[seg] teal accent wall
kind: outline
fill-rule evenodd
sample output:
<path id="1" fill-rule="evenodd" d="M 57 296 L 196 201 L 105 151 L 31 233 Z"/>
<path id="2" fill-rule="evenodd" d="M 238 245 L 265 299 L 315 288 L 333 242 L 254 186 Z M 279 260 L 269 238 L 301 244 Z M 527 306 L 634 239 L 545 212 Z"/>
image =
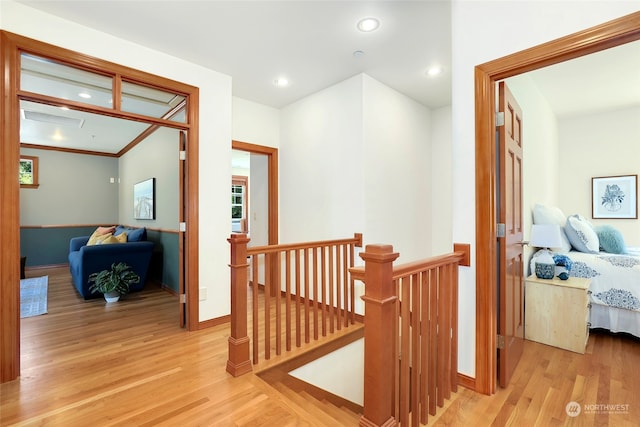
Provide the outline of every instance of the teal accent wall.
<path id="1" fill-rule="evenodd" d="M 179 234 L 175 232 L 166 232 L 151 230 L 147 229 L 147 240 L 155 242 L 154 250 L 149 271 L 149 278 L 160 282 L 177 293 L 179 292 Z"/>
<path id="2" fill-rule="evenodd" d="M 69 242 L 72 237 L 89 236 L 95 231 L 96 226 L 81 226 L 69 227 L 35 228 L 20 228 L 20 234 L 21 256 L 26 256 L 26 266 L 36 266 L 60 264 L 64 264 L 68 263 Z"/>
<path id="3" fill-rule="evenodd" d="M 32 228 L 21 228 L 20 232 L 21 246 L 21 256 L 26 256 L 26 266 L 30 267 L 51 265 L 68 263 L 69 244 L 71 237 L 90 236 L 95 230 L 96 226 L 71 226 L 69 227 Z M 179 292 L 179 234 L 175 232 L 163 232 L 147 229 L 147 240 L 153 241 L 155 245 L 148 276 L 151 279 L 162 283 L 177 293 Z"/>

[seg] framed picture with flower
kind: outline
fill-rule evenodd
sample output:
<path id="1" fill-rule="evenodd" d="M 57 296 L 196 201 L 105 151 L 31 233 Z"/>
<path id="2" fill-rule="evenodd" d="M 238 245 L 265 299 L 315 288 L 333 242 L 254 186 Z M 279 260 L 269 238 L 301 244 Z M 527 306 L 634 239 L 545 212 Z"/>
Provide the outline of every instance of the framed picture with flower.
<path id="1" fill-rule="evenodd" d="M 637 219 L 637 175 L 620 175 L 622 176 L 592 177 L 592 217 L 595 219 Z"/>

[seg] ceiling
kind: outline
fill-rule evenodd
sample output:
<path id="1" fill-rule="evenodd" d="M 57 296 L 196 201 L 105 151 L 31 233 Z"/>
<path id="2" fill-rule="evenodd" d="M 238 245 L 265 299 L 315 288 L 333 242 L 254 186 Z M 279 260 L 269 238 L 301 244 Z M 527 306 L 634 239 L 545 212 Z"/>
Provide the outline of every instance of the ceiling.
<path id="1" fill-rule="evenodd" d="M 281 108 L 306 96 L 363 72 L 431 108 L 450 105 L 451 18 L 449 1 L 140 1 L 18 0 L 23 4 L 80 24 L 186 60 L 231 76 L 234 96 L 277 108 Z M 356 28 L 357 22 L 364 17 L 377 17 L 381 25 L 375 32 L 365 33 Z M 432 79 L 425 75 L 426 69 L 437 64 L 446 69 L 442 75 Z M 290 83 L 288 87 L 278 88 L 273 83 L 278 77 L 286 77 Z M 360 56 L 353 56 L 356 51 L 365 52 Z"/>
<path id="2" fill-rule="evenodd" d="M 557 117 L 567 117 L 623 108 L 640 105 L 640 41 L 636 41 L 530 72 L 528 74 L 547 101 Z"/>
<path id="3" fill-rule="evenodd" d="M 23 4 L 232 76 L 232 95 L 275 108 L 281 108 L 307 96 L 360 73 L 365 73 L 431 109 L 451 105 L 451 5 L 449 1 L 424 0 L 406 1 L 187 1 L 17 0 Z M 640 104 L 640 42 L 531 72 L 531 77 L 559 116 Z M 365 33 L 355 28 L 359 19 L 372 16 L 380 19 L 380 26 L 375 32 Z M 426 70 L 433 65 L 440 65 L 445 72 L 435 77 L 426 76 Z M 286 87 L 276 87 L 273 80 L 285 76 L 291 83 Z M 90 131 L 94 139 L 101 135 L 100 126 L 96 124 L 97 129 Z M 91 118 L 87 117 L 84 126 L 89 126 Z"/>

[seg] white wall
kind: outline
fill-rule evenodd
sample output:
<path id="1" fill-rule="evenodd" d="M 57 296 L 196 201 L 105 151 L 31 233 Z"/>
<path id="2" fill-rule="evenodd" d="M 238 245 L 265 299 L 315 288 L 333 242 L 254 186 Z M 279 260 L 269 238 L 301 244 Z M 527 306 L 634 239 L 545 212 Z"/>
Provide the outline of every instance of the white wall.
<path id="1" fill-rule="evenodd" d="M 254 246 L 268 245 L 269 216 L 268 207 L 268 159 L 266 155 L 254 154 L 253 152 L 250 157 L 251 173 L 251 177 L 249 181 L 249 207 L 250 241 L 249 245 Z"/>
<path id="2" fill-rule="evenodd" d="M 474 121 L 475 117 L 474 71 L 475 66 L 542 43 L 601 23 L 605 21 L 637 11 L 640 4 L 636 1 L 557 1 L 553 2 L 539 1 L 497 1 L 453 0 L 452 9 L 452 113 L 453 135 L 453 241 L 472 243 L 472 260 L 475 259 L 475 141 Z M 460 269 L 459 338 L 459 371 L 475 378 L 475 301 L 476 297 L 475 288 L 476 267 L 472 264 L 471 268 Z"/>
<path id="3" fill-rule="evenodd" d="M 451 138 L 452 134 L 451 119 L 451 106 L 432 110 L 432 128 L 431 147 L 432 155 L 431 168 L 432 172 L 431 179 L 432 184 L 431 211 L 432 255 L 438 255 L 453 251 L 452 231 L 453 227 L 451 211 L 452 207 L 452 161 Z"/>
<path id="4" fill-rule="evenodd" d="M 237 97 L 232 97 L 232 139 L 253 144 L 271 147 L 278 148 L 280 143 L 280 110 Z"/>
<path id="5" fill-rule="evenodd" d="M 226 315 L 230 312 L 229 303 L 229 270 L 228 265 L 229 251 L 227 239 L 230 231 L 229 215 L 229 178 L 231 174 L 231 77 L 165 54 L 53 16 L 11 1 L 1 1 L 0 6 L 0 27 L 5 30 L 52 44 L 198 87 L 200 103 L 199 152 L 200 157 L 199 178 L 200 255 L 199 288 L 207 287 L 207 294 L 214 297 L 200 302 L 200 321 Z M 221 228 L 220 224 L 229 224 Z"/>
<path id="6" fill-rule="evenodd" d="M 363 405 L 364 397 L 364 337 L 354 342 L 340 348 L 307 364 L 288 372 L 290 375 L 359 405 Z"/>
<path id="7" fill-rule="evenodd" d="M 636 219 L 592 219 L 592 177 L 640 174 L 640 107 L 636 107 L 559 119 L 560 155 L 562 161 L 559 172 L 559 187 L 563 193 L 558 206 L 568 215 L 579 213 L 590 220 L 594 224 L 609 224 L 621 230 L 628 246 L 640 246 L 640 221 Z"/>
<path id="8" fill-rule="evenodd" d="M 179 130 L 162 127 L 155 132 L 131 150 L 120 157 L 119 162 L 120 191 L 119 196 L 119 223 L 141 227 L 151 227 L 177 231 L 179 219 L 179 196 L 180 192 L 179 183 Z M 155 178 L 156 192 L 155 202 L 156 218 L 152 220 L 134 220 L 134 210 L 133 189 L 134 185 L 150 178 Z"/>
<path id="9" fill-rule="evenodd" d="M 113 224 L 118 222 L 118 161 L 110 157 L 67 153 L 54 151 L 22 148 L 20 154 L 38 157 L 40 186 L 36 188 L 20 188 L 20 225 L 60 225 Z M 114 178 L 114 183 L 110 183 L 110 178 Z"/>
<path id="10" fill-rule="evenodd" d="M 365 75 L 363 97 L 364 113 L 364 183 L 366 228 L 364 238 L 370 243 L 390 243 L 400 255 L 396 263 L 406 263 L 431 256 L 431 170 L 432 166 L 431 147 L 431 114 L 430 110 L 396 91 Z"/>
<path id="11" fill-rule="evenodd" d="M 431 256 L 431 180 L 430 111 L 425 107 L 391 89 L 366 75 L 358 75 L 286 107 L 282 111 L 282 128 L 280 174 L 281 237 L 283 242 L 349 237 L 355 232 L 363 233 L 364 243 L 389 243 L 400 253 L 400 263 Z"/>
<path id="12" fill-rule="evenodd" d="M 363 192 L 364 185 L 363 142 L 362 76 L 356 76 L 281 109 L 281 135 L 279 164 L 280 170 L 280 239 L 282 243 L 349 237 L 355 232 L 365 232 Z"/>

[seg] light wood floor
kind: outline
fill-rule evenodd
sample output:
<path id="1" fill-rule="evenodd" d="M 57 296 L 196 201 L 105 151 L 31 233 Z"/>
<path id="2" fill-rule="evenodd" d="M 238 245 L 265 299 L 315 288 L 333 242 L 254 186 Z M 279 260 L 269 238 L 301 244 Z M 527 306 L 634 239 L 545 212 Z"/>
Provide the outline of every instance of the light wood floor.
<path id="1" fill-rule="evenodd" d="M 186 332 L 178 327 L 177 298 L 150 285 L 144 292 L 131 294 L 124 302 L 107 306 L 102 300 L 82 301 L 73 289 L 66 268 L 28 270 L 27 277 L 49 275 L 49 314 L 21 320 L 21 351 L 22 375 L 18 380 L 0 385 L 0 425 L 111 426 L 297 426 L 356 425 L 357 416 L 344 415 L 287 391 L 279 385 L 272 386 L 253 373 L 234 379 L 225 370 L 227 351 L 228 324 L 196 332 Z M 430 422 L 429 426 L 534 426 L 572 425 L 579 426 L 636 426 L 640 417 L 640 342 L 632 338 L 592 332 L 585 356 L 528 341 L 511 384 L 491 397 L 460 388 Z M 568 417 L 564 407 L 571 401 L 579 402 L 582 413 L 575 417 Z M 618 405 L 615 409 L 603 405 Z"/>

